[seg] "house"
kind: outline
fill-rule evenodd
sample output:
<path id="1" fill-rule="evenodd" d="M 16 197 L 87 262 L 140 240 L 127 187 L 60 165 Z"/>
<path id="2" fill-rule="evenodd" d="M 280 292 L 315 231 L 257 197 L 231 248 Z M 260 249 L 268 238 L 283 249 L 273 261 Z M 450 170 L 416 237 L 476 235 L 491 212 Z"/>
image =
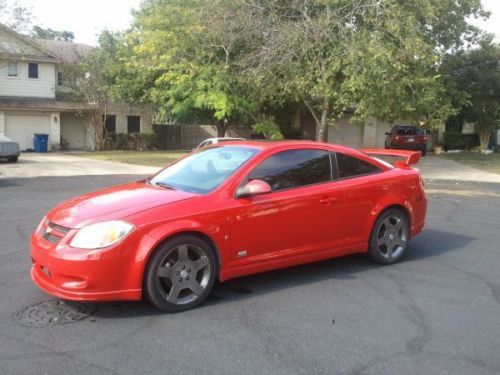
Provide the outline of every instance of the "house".
<path id="1" fill-rule="evenodd" d="M 70 42 L 39 40 L 23 36 L 0 23 L 0 132 L 19 143 L 22 150 L 33 149 L 33 133 L 44 133 L 49 135 L 49 150 L 70 149 L 94 149 L 94 139 L 91 131 L 86 125 L 86 119 L 84 114 L 85 104 L 61 100 L 57 94 L 57 86 L 61 84 L 63 68 L 70 64 L 78 64 L 93 48 L 89 46 Z M 152 106 L 123 103 L 111 103 L 107 106 L 106 121 L 106 129 L 108 133 L 152 133 Z"/>

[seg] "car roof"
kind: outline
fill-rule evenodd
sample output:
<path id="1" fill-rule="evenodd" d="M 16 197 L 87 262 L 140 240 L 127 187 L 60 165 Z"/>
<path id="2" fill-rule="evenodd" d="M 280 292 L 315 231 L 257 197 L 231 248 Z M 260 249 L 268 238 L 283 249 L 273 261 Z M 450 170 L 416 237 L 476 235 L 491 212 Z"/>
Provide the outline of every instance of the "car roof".
<path id="1" fill-rule="evenodd" d="M 263 150 L 267 150 L 281 148 L 286 148 L 287 146 L 294 147 L 301 146 L 306 147 L 310 146 L 319 147 L 324 147 L 334 151 L 349 153 L 354 154 L 361 155 L 366 157 L 366 154 L 353 148 L 346 146 L 330 143 L 326 143 L 313 141 L 297 140 L 272 141 L 268 140 L 246 140 L 244 141 L 232 141 L 224 142 L 224 146 L 218 145 L 212 145 L 212 147 L 223 147 L 232 145 L 249 146 Z"/>

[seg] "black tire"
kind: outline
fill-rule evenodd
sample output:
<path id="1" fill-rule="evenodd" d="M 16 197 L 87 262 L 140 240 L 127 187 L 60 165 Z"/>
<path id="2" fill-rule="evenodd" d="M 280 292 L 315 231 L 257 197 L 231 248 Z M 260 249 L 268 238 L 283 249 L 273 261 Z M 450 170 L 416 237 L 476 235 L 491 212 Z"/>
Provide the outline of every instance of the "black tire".
<path id="1" fill-rule="evenodd" d="M 425 148 L 421 150 L 421 155 L 422 157 L 426 156 L 427 151 Z"/>
<path id="2" fill-rule="evenodd" d="M 396 208 L 392 208 L 383 212 L 376 221 L 373 227 L 369 245 L 369 249 L 368 254 L 373 261 L 380 264 L 391 264 L 400 260 L 406 251 L 410 236 L 409 222 L 407 216 L 402 210 Z"/>
<path id="3" fill-rule="evenodd" d="M 13 163 L 18 161 L 18 156 L 10 156 L 12 157 L 8 157 L 7 160 L 8 162 L 12 162 Z"/>
<path id="4" fill-rule="evenodd" d="M 143 284 L 143 294 L 151 304 L 166 312 L 179 312 L 193 308 L 203 302 L 210 293 L 217 276 L 217 263 L 214 251 L 211 246 L 201 239 L 192 235 L 180 235 L 168 240 L 157 248 L 151 256 L 146 267 Z"/>

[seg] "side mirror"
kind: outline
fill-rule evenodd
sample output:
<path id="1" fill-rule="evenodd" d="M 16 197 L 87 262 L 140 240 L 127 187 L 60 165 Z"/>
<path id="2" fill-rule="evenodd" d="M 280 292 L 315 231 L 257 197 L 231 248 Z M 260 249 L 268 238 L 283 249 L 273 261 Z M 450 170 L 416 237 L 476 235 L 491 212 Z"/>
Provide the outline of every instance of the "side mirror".
<path id="1" fill-rule="evenodd" d="M 245 185 L 237 189 L 236 194 L 236 198 L 243 198 L 258 195 L 266 194 L 271 192 L 271 188 L 269 184 L 261 180 L 256 179 L 249 182 Z"/>

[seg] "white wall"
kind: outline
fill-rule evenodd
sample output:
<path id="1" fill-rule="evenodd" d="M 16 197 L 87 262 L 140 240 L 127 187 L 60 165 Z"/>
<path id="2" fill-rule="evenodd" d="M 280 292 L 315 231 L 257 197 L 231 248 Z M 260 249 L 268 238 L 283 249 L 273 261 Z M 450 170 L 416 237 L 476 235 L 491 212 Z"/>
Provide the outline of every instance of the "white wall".
<path id="1" fill-rule="evenodd" d="M 54 63 L 38 63 L 38 79 L 28 78 L 28 61 L 18 61 L 18 77 L 11 77 L 7 76 L 7 61 L 3 60 L 0 60 L 0 96 L 36 97 L 45 98 L 55 98 L 55 81 L 56 67 Z"/>

